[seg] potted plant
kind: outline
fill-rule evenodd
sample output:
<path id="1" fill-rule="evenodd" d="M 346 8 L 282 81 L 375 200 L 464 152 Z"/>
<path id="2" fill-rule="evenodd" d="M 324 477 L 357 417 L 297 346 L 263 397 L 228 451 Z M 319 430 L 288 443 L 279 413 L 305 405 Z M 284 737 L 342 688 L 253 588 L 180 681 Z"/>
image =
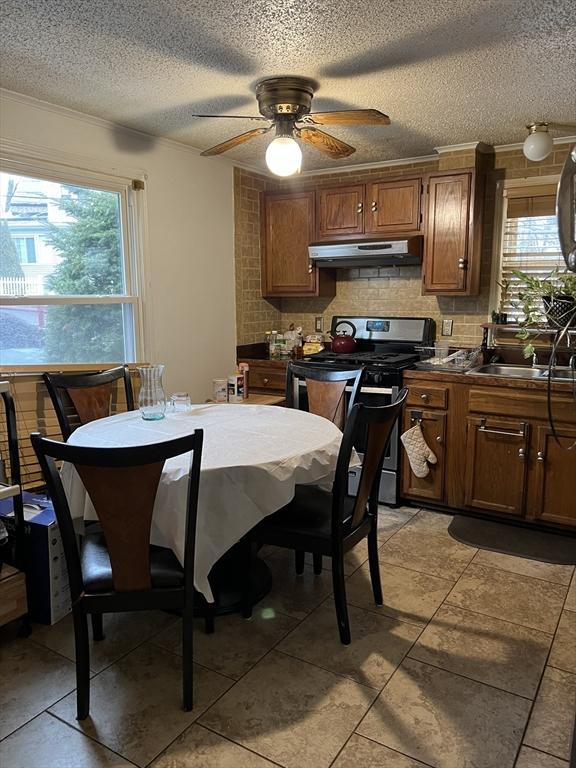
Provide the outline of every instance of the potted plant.
<path id="1" fill-rule="evenodd" d="M 560 329 L 567 326 L 576 326 L 576 274 L 567 271 L 562 272 L 556 267 L 552 272 L 543 278 L 517 270 L 513 274 L 523 285 L 518 295 L 517 307 L 523 313 L 524 319 L 519 323 L 524 327 L 516 336 L 523 340 L 539 335 L 532 332 L 527 329 L 545 325 Z M 525 357 L 530 357 L 535 351 L 533 344 L 529 342 L 523 349 Z"/>
<path id="2" fill-rule="evenodd" d="M 510 290 L 511 280 L 503 278 L 501 282 L 497 282 L 500 289 L 499 311 L 492 311 L 492 321 L 497 324 L 506 324 L 508 321 L 508 317 L 504 309 L 506 305 Z"/>

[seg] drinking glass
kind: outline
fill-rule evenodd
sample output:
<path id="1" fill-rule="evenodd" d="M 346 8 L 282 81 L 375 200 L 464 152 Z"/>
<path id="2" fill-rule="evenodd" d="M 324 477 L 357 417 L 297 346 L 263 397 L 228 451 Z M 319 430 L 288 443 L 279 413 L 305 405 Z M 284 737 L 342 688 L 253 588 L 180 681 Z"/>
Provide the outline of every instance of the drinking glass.
<path id="1" fill-rule="evenodd" d="M 176 392 L 171 395 L 171 404 L 173 412 L 188 412 L 191 408 L 191 399 L 187 392 Z"/>

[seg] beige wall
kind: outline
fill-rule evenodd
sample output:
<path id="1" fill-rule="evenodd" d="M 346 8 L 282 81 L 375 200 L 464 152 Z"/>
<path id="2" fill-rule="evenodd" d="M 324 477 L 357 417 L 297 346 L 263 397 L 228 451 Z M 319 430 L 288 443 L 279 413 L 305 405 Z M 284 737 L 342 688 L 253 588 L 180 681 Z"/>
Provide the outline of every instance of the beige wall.
<path id="1" fill-rule="evenodd" d="M 364 314 L 410 316 L 429 316 L 436 320 L 439 336 L 441 319 L 453 319 L 453 343 L 470 345 L 479 343 L 482 337 L 481 324 L 489 319 L 489 304 L 496 183 L 499 179 L 544 176 L 559 173 L 568 151 L 568 145 L 558 145 L 545 164 L 528 161 L 519 148 L 496 153 L 487 176 L 482 244 L 481 273 L 481 291 L 477 297 L 447 297 L 423 296 L 421 292 L 421 269 L 416 267 L 377 269 L 338 270 L 337 293 L 333 299 L 286 299 L 267 301 L 260 297 L 259 274 L 260 257 L 259 235 L 260 218 L 258 190 L 303 189 L 319 184 L 323 185 L 362 182 L 388 176 L 411 175 L 426 171 L 468 167 L 475 165 L 475 153 L 469 150 L 442 153 L 433 161 L 415 162 L 365 171 L 300 177 L 285 183 L 235 169 L 236 263 L 238 344 L 247 344 L 262 340 L 264 333 L 274 327 L 283 331 L 291 323 L 302 327 L 306 333 L 314 330 L 314 317 L 322 315 L 325 329 L 329 328 L 332 314 Z M 480 160 L 491 156 L 480 154 Z"/>
<path id="2" fill-rule="evenodd" d="M 233 169 L 229 163 L 202 158 L 193 150 L 181 145 L 114 128 L 112 124 L 38 102 L 3 93 L 0 114 L 0 135 L 2 139 L 21 143 L 24 155 L 27 147 L 45 148 L 53 160 L 63 151 L 67 163 L 72 155 L 84 157 L 86 169 L 129 175 L 130 169 L 139 169 L 147 175 L 145 195 L 147 211 L 146 298 L 144 309 L 147 331 L 145 356 L 151 361 L 166 363 L 165 383 L 167 392 L 186 389 L 200 403 L 211 394 L 213 378 L 224 376 L 234 369 L 236 336 L 235 323 L 233 213 Z"/>

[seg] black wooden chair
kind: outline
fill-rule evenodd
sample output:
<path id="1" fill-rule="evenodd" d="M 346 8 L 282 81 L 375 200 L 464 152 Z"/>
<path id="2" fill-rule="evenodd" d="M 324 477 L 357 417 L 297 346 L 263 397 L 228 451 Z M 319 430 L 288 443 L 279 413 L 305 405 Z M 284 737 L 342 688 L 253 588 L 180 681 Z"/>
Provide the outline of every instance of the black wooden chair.
<path id="1" fill-rule="evenodd" d="M 320 367 L 316 364 L 296 363 L 290 362 L 287 367 L 286 384 L 286 407 L 302 409 L 303 400 L 307 399 L 307 411 L 328 419 L 342 429 L 356 401 L 363 372 L 363 366 L 339 371 L 330 367 Z M 304 572 L 305 551 L 295 551 L 295 566 L 297 575 Z M 313 557 L 314 572 L 319 575 L 322 570 L 322 555 L 314 552 Z M 300 397 L 300 380 L 306 384 L 306 398 Z M 346 398 L 347 387 L 350 397 Z"/>
<path id="2" fill-rule="evenodd" d="M 152 445 L 123 448 L 97 448 L 77 447 L 46 439 L 37 433 L 31 435 L 31 441 L 38 458 L 55 510 L 62 538 L 70 586 L 75 636 L 77 691 L 77 719 L 82 720 L 89 715 L 89 649 L 87 615 L 101 619 L 103 613 L 158 609 L 183 611 L 183 698 L 185 711 L 191 710 L 193 703 L 192 676 L 193 642 L 193 583 L 197 510 L 203 431 L 198 429 L 192 435 Z M 192 451 L 189 479 L 183 568 L 170 549 L 150 545 L 150 532 L 153 508 L 165 460 Z M 104 534 L 86 535 L 80 552 L 64 489 L 54 459 L 73 463 L 81 478 L 99 517 Z"/>
<path id="3" fill-rule="evenodd" d="M 364 538 L 368 539 L 369 564 L 372 587 L 376 604 L 381 605 L 383 601 L 378 560 L 377 537 L 378 492 L 385 449 L 408 392 L 404 387 L 393 404 L 380 407 L 370 407 L 360 403 L 355 405 L 347 421 L 340 448 L 332 491 L 326 491 L 315 485 L 297 485 L 295 497 L 289 504 L 260 523 L 253 531 L 255 541 L 331 557 L 335 606 L 341 643 L 348 645 L 351 640 L 346 600 L 344 573 L 344 555 Z M 357 497 L 348 496 L 348 471 L 354 443 L 362 429 L 367 431 L 367 441 Z"/>
<path id="4" fill-rule="evenodd" d="M 71 373 L 44 373 L 43 378 L 53 404 L 64 440 L 68 440 L 71 434 L 78 426 L 110 415 L 112 398 L 118 380 L 123 379 L 125 391 L 127 410 L 134 410 L 134 399 L 128 367 L 124 365 L 98 373 L 79 374 Z"/>

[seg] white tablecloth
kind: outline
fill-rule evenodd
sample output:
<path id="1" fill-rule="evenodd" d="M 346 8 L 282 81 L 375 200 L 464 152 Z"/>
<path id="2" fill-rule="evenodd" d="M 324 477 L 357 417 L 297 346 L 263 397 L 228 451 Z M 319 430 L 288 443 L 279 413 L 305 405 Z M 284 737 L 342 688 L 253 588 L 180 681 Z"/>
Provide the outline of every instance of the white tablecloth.
<path id="1" fill-rule="evenodd" d="M 190 412 L 170 414 L 161 421 L 144 421 L 138 411 L 119 414 L 84 425 L 73 432 L 68 442 L 73 445 L 95 447 L 121 447 L 141 445 L 167 440 L 188 434 L 198 427 L 205 431 L 201 470 L 196 546 L 195 586 L 209 601 L 213 599 L 207 577 L 215 562 L 261 520 L 293 499 L 295 485 L 332 480 L 342 435 L 336 426 L 326 419 L 302 411 L 271 406 L 211 404 L 194 406 Z M 189 454 L 166 461 L 154 508 L 151 535 L 151 543 L 171 548 L 182 563 L 185 528 L 185 511 Z M 73 518 L 95 519 L 95 512 L 78 475 L 71 465 L 63 464 L 62 477 Z"/>

